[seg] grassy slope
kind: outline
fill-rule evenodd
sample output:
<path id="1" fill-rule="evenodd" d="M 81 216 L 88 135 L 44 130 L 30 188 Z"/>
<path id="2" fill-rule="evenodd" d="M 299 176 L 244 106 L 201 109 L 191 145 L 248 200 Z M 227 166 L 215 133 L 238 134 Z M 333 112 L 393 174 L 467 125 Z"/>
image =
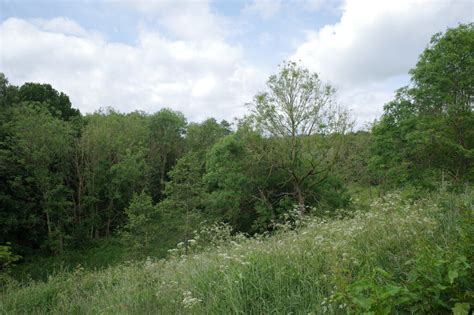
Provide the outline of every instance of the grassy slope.
<path id="1" fill-rule="evenodd" d="M 431 312 L 437 307 L 446 311 L 455 305 L 461 309 L 468 306 L 459 303 L 473 298 L 471 261 L 473 252 L 472 219 L 473 193 L 455 197 L 447 196 L 437 197 L 438 201 L 424 200 L 413 203 L 403 202 L 398 195 L 391 195 L 373 202 L 369 211 L 358 211 L 343 219 L 312 220 L 307 226 L 296 231 L 286 231 L 273 236 L 242 240 L 185 257 L 172 257 L 166 260 L 125 263 L 99 271 L 86 271 L 79 269 L 73 272 L 55 275 L 46 282 L 37 282 L 21 287 L 13 285 L 5 289 L 0 298 L 0 311 L 7 313 L 101 313 L 105 314 L 150 313 L 173 314 L 177 313 L 214 314 L 243 313 L 247 314 L 292 313 L 296 314 L 343 313 L 353 310 L 358 313 L 363 310 L 379 313 L 417 307 L 414 311 Z M 436 299 L 447 305 L 442 306 Z"/>

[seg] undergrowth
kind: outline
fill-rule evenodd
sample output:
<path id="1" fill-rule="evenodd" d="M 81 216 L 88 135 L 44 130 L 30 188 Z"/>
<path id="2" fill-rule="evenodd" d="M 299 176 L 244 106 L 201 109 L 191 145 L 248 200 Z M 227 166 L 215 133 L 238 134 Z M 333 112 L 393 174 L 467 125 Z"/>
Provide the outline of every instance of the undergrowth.
<path id="1" fill-rule="evenodd" d="M 443 313 L 468 314 L 474 299 L 473 254 L 474 234 L 473 213 L 474 193 L 455 194 L 442 193 L 416 200 L 403 198 L 397 193 L 388 194 L 357 210 L 344 211 L 324 217 L 305 219 L 302 227 L 294 228 L 294 223 L 279 225 L 279 232 L 247 238 L 241 235 L 231 236 L 226 226 L 216 226 L 197 232 L 185 255 L 182 244 L 166 259 L 149 259 L 138 262 L 128 262 L 102 270 L 90 271 L 80 268 L 51 276 L 44 282 L 19 283 L 12 280 L 4 285 L 1 295 L 0 312 L 10 314 L 20 313 L 35 314 L 49 313 L 108 314 L 151 313 L 156 314 L 322 314 L 368 314 Z M 214 245 L 208 247 L 200 246 L 204 240 Z"/>

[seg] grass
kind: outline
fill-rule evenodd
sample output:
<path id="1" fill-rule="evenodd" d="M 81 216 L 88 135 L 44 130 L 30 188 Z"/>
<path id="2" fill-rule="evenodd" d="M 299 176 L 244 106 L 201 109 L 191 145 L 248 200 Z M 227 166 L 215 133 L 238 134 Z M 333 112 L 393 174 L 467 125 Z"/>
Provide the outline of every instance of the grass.
<path id="1" fill-rule="evenodd" d="M 250 238 L 238 237 L 215 247 L 184 256 L 178 248 L 168 259 L 127 262 L 101 270 L 91 271 L 80 268 L 51 276 L 45 282 L 35 281 L 25 284 L 11 282 L 3 288 L 0 298 L 0 312 L 10 314 L 74 313 L 79 314 L 272 314 L 318 314 L 325 313 L 340 314 L 365 312 L 374 314 L 415 312 L 426 313 L 445 313 L 454 310 L 467 313 L 474 297 L 472 268 L 473 250 L 473 192 L 460 195 L 439 194 L 419 200 L 403 200 L 399 194 L 390 194 L 373 201 L 368 210 L 356 210 L 325 218 L 312 218 L 302 227 L 292 231 L 287 224 L 275 235 Z"/>

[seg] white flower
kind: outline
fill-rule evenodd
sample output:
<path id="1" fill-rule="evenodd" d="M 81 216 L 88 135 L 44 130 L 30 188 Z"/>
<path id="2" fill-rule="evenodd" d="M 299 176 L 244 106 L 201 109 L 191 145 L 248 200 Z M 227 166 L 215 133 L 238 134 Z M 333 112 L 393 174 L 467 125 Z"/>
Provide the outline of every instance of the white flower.
<path id="1" fill-rule="evenodd" d="M 188 309 L 201 302 L 202 302 L 202 300 L 197 298 L 192 297 L 192 293 L 189 291 L 183 292 L 183 294 L 184 297 L 182 301 L 184 308 L 186 308 Z"/>

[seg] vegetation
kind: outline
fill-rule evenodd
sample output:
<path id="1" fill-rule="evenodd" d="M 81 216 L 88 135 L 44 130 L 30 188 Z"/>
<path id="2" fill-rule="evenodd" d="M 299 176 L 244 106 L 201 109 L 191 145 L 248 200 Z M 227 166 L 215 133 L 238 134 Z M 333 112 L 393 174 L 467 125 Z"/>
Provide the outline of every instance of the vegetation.
<path id="1" fill-rule="evenodd" d="M 182 248 L 177 248 L 167 260 L 148 259 L 143 261 L 126 263 L 100 271 L 86 271 L 80 268 L 68 273 L 60 273 L 50 277 L 47 282 L 33 282 L 25 286 L 10 284 L 2 298 L 2 311 L 8 313 L 63 313 L 67 312 L 116 314 L 137 313 L 188 313 L 195 314 L 250 313 L 265 314 L 274 312 L 283 313 L 334 313 L 338 314 L 370 312 L 381 314 L 393 312 L 444 313 L 454 310 L 466 310 L 473 297 L 472 266 L 473 223 L 472 218 L 474 194 L 470 191 L 460 195 L 438 194 L 434 197 L 404 201 L 399 194 L 390 194 L 366 204 L 356 201 L 355 210 L 307 220 L 302 226 L 294 231 L 289 223 L 280 225 L 278 231 L 269 237 L 264 235 L 249 239 L 238 235 L 229 238 L 227 233 L 221 233 L 225 241 L 219 242 L 214 238 L 214 245 L 199 253 L 188 252 L 186 256 Z M 192 239 L 193 246 L 199 246 L 199 239 Z"/>
<path id="2" fill-rule="evenodd" d="M 411 74 L 410 85 L 397 90 L 394 100 L 385 105 L 382 117 L 366 130 L 353 131 L 349 115 L 337 102 L 335 90 L 314 74 L 293 62 L 284 62 L 277 73 L 269 78 L 266 90 L 256 95 L 248 115 L 232 125 L 212 118 L 189 124 L 183 114 L 166 108 L 156 113 L 135 112 L 126 114 L 108 108 L 84 116 L 72 106 L 68 97 L 46 84 L 27 83 L 19 87 L 9 84 L 3 73 L 0 77 L 0 313 L 255 313 L 340 314 L 443 313 L 468 314 L 474 303 L 473 242 L 474 116 L 473 112 L 474 24 L 467 24 L 434 35 Z"/>

